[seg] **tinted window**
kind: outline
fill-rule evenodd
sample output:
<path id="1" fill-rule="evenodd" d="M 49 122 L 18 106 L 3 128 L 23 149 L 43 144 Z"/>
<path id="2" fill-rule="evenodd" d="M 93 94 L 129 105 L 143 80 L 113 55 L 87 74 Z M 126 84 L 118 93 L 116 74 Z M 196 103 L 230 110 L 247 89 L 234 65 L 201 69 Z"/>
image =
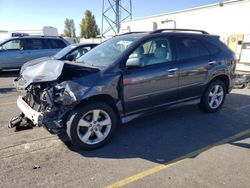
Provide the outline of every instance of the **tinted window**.
<path id="1" fill-rule="evenodd" d="M 43 40 L 43 44 L 45 49 L 49 49 L 52 48 L 52 47 L 48 39 L 43 39 L 42 42 Z"/>
<path id="2" fill-rule="evenodd" d="M 211 55 L 214 55 L 219 53 L 220 51 L 219 47 L 218 47 L 215 45 L 205 40 L 202 41 L 205 46 L 209 51 Z"/>
<path id="3" fill-rule="evenodd" d="M 209 52 L 202 44 L 198 39 L 186 38 L 177 38 L 177 47 L 178 51 L 179 59 L 187 59 L 199 57 L 206 56 L 210 55 L 209 54 Z"/>
<path id="4" fill-rule="evenodd" d="M 54 48 L 63 48 L 67 45 L 62 41 L 57 39 L 49 39 L 50 41 L 51 47 Z"/>
<path id="5" fill-rule="evenodd" d="M 156 64 L 164 63 L 172 61 L 172 51 L 170 46 L 170 42 L 167 38 L 165 39 L 158 39 L 150 41 L 147 42 L 138 47 L 129 57 L 130 59 L 134 58 L 138 58 L 142 61 L 145 66 Z"/>
<path id="6" fill-rule="evenodd" d="M 43 41 L 40 39 L 24 39 L 24 49 L 27 50 L 36 50 L 43 49 L 45 48 L 43 44 Z"/>

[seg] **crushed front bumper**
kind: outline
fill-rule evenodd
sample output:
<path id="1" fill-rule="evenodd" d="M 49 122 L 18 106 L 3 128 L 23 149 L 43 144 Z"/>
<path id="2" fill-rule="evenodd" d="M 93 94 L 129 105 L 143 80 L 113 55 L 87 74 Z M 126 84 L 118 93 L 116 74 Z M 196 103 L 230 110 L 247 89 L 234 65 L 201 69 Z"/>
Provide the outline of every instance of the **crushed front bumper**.
<path id="1" fill-rule="evenodd" d="M 33 124 L 37 126 L 40 125 L 42 125 L 43 118 L 43 114 L 39 112 L 38 112 L 33 109 L 25 102 L 21 96 L 19 96 L 17 100 L 17 105 L 18 107 L 22 112 L 25 116 L 27 118 L 32 121 Z"/>
<path id="2" fill-rule="evenodd" d="M 63 122 L 62 117 L 53 115 L 53 112 L 39 112 L 33 109 L 25 102 L 21 96 L 19 96 L 17 100 L 17 105 L 18 107 L 24 115 L 24 117 L 28 119 L 32 122 L 34 126 L 44 126 L 49 132 L 53 134 L 57 134 L 61 132 L 61 131 L 64 127 L 64 123 Z M 53 118 L 50 117 L 53 116 Z"/>

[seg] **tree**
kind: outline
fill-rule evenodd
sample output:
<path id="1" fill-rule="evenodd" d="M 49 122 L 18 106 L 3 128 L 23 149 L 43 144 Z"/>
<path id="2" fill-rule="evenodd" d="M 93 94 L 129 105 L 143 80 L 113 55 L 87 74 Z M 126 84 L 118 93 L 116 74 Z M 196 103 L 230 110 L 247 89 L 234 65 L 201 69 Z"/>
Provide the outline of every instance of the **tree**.
<path id="1" fill-rule="evenodd" d="M 88 38 L 94 38 L 101 33 L 100 32 L 100 31 L 97 25 L 95 20 L 95 16 L 93 15 L 91 11 L 87 10 L 86 9 L 84 16 L 84 17 L 81 22 L 80 26 L 81 30 L 81 34 L 80 32 L 81 37 Z"/>
<path id="2" fill-rule="evenodd" d="M 65 37 L 74 37 L 74 38 L 76 37 L 75 30 L 75 26 L 74 21 L 73 19 L 69 19 L 67 18 L 64 22 L 65 27 L 64 32 Z"/>

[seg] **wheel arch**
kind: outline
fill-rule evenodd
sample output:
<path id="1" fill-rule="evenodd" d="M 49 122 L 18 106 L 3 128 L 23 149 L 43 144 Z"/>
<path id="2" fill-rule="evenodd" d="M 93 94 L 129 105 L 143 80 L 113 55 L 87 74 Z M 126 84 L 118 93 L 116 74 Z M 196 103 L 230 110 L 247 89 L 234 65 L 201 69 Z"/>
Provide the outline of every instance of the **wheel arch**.
<path id="1" fill-rule="evenodd" d="M 225 84 L 226 88 L 226 92 L 229 93 L 229 86 L 230 82 L 229 78 L 226 74 L 223 74 L 215 76 L 212 80 L 211 79 L 207 85 L 207 87 L 213 82 L 219 80 L 223 82 Z"/>
<path id="2" fill-rule="evenodd" d="M 120 114 L 114 99 L 112 96 L 105 94 L 101 94 L 97 95 L 91 96 L 80 101 L 75 107 L 76 108 L 81 108 L 81 106 L 94 102 L 103 102 L 110 106 L 114 111 L 119 121 L 121 119 L 120 116 Z"/>

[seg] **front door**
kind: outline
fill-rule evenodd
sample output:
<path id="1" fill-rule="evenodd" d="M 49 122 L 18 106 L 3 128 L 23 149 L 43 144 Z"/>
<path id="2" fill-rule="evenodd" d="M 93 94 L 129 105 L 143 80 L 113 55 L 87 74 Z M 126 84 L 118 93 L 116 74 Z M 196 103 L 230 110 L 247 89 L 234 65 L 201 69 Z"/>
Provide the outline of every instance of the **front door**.
<path id="1" fill-rule="evenodd" d="M 172 43 L 170 39 L 166 37 L 167 38 L 160 38 L 146 42 L 137 48 L 130 56 L 128 60 L 138 59 L 144 65 L 141 67 L 127 67 L 123 74 L 124 101 L 125 111 L 127 114 L 140 111 L 167 104 L 172 102 L 176 100 L 177 95 L 178 83 L 178 66 L 176 62 L 173 57 L 172 48 Z"/>
<path id="2" fill-rule="evenodd" d="M 16 68 L 20 67 L 25 60 L 24 60 L 26 55 L 23 46 L 23 40 L 19 39 L 14 39 L 12 40 L 7 42 L 0 46 L 0 69 L 12 68 Z"/>

